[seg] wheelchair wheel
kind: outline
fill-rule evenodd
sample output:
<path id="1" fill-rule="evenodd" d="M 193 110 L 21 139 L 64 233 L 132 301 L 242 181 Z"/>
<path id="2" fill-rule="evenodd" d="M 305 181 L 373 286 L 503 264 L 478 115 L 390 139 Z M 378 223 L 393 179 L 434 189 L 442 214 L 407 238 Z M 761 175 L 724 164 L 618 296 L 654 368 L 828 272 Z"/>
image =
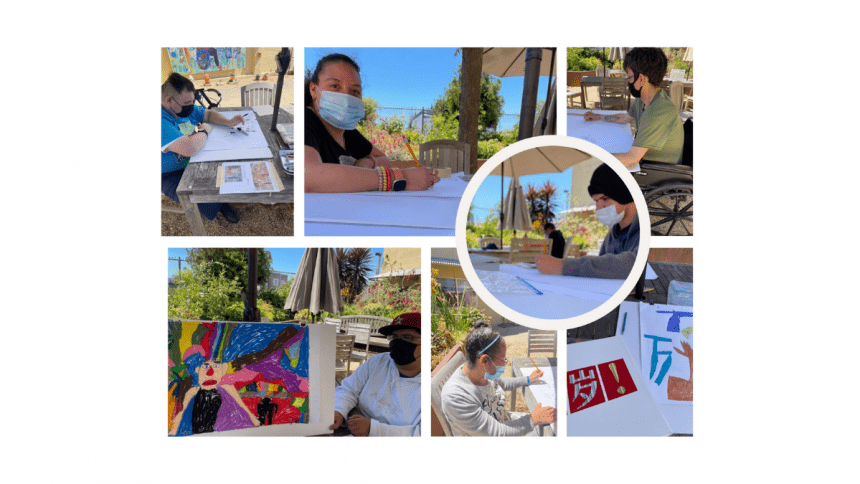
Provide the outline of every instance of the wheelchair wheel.
<path id="1" fill-rule="evenodd" d="M 645 195 L 650 218 L 652 235 L 665 236 L 680 236 L 693 235 L 693 200 L 692 185 L 672 185 L 654 189 Z"/>

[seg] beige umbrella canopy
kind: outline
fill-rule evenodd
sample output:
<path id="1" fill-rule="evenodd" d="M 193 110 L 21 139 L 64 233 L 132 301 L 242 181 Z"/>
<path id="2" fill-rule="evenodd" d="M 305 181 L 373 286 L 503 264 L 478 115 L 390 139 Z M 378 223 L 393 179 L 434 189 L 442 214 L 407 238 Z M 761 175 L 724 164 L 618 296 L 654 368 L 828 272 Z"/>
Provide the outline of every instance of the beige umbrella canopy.
<path id="1" fill-rule="evenodd" d="M 503 204 L 503 211 L 506 215 L 503 226 L 501 221 L 497 224 L 497 228 L 505 230 L 522 230 L 527 231 L 532 229 L 532 226 L 527 205 L 521 184 L 519 178 L 515 177 L 510 183 L 508 192 Z"/>
<path id="2" fill-rule="evenodd" d="M 525 61 L 527 48 L 494 48 L 486 47 L 483 50 L 482 61 L 482 72 L 500 77 L 511 77 L 524 76 L 525 70 Z M 541 62 L 539 76 L 547 76 L 554 75 L 554 64 L 548 61 L 552 56 L 552 49 L 548 48 L 544 48 L 542 58 L 547 62 Z"/>
<path id="3" fill-rule="evenodd" d="M 682 60 L 685 62 L 693 62 L 693 48 L 689 46 L 686 50 Z"/>
<path id="4" fill-rule="evenodd" d="M 311 314 L 318 314 L 322 310 L 332 313 L 340 313 L 343 309 L 343 302 L 341 297 L 339 268 L 337 263 L 335 250 L 326 248 L 307 248 L 304 253 L 284 308 L 296 312 L 307 308 Z"/>
<path id="5" fill-rule="evenodd" d="M 592 157 L 588 154 L 572 148 L 559 146 L 544 146 L 527 150 L 514 155 L 493 169 L 489 174 L 500 176 L 511 176 L 518 177 L 533 174 L 561 172 Z"/>

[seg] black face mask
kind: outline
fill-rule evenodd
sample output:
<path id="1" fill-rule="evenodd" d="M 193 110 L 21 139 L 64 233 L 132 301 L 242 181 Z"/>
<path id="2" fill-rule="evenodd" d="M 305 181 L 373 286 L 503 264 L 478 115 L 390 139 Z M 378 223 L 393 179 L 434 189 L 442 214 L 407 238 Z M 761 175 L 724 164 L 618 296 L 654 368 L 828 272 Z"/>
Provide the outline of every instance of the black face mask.
<path id="1" fill-rule="evenodd" d="M 628 88 L 631 95 L 636 98 L 640 98 L 641 94 L 641 89 L 637 89 L 634 87 L 635 83 L 636 82 L 632 83 L 628 83 Z"/>
<path id="2" fill-rule="evenodd" d="M 414 350 L 418 345 L 399 339 L 395 339 L 389 342 L 390 350 L 390 356 L 396 365 L 402 366 L 407 365 L 415 361 Z"/>
<path id="3" fill-rule="evenodd" d="M 183 106 L 181 106 L 181 110 L 178 112 L 176 112 L 176 115 L 181 118 L 185 118 L 191 115 L 193 111 L 194 107 L 193 102 L 191 105 Z M 176 102 L 175 98 L 173 102 Z"/>

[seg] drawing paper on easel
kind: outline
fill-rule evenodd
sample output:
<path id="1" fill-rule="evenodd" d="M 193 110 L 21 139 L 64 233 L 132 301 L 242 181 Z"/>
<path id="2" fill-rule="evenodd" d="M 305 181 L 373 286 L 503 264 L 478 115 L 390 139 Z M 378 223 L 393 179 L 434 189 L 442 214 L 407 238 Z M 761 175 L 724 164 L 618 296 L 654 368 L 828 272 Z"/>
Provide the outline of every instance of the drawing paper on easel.
<path id="1" fill-rule="evenodd" d="M 245 122 L 234 127 L 214 125 L 202 150 L 190 158 L 189 163 L 199 162 L 233 160 L 250 159 L 271 159 L 273 155 L 266 139 L 260 127 L 254 112 L 250 111 L 232 111 L 221 113 L 229 119 L 238 115 L 244 118 Z"/>
<path id="2" fill-rule="evenodd" d="M 308 328 L 292 324 L 235 323 L 172 321 L 168 327 L 168 435 L 181 436 L 271 426 L 308 423 L 310 376 L 309 372 L 310 340 Z"/>
<path id="3" fill-rule="evenodd" d="M 640 319 L 641 337 L 640 342 L 642 375 L 647 381 L 651 392 L 658 404 L 693 405 L 693 311 L 692 307 L 642 304 L 640 308 Z"/>

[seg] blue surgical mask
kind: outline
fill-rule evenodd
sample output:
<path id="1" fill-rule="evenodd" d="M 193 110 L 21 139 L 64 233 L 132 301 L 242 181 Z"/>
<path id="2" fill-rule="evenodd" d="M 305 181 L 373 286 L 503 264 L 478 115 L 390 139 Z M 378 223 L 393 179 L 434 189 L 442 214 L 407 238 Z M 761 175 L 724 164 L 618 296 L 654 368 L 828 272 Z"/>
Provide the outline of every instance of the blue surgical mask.
<path id="1" fill-rule="evenodd" d="M 596 211 L 596 216 L 601 223 L 610 227 L 614 225 L 619 223 L 624 217 L 626 210 L 622 210 L 620 214 L 616 212 L 616 205 L 614 204 L 603 208 Z"/>
<path id="2" fill-rule="evenodd" d="M 486 378 L 489 380 L 495 380 L 501 377 L 503 374 L 505 370 L 505 366 L 497 366 L 495 373 L 491 374 L 490 373 L 486 373 Z M 493 362 L 494 364 L 495 366 L 495 362 Z"/>
<path id="3" fill-rule="evenodd" d="M 321 91 L 319 106 L 319 114 L 322 119 L 334 127 L 339 129 L 348 130 L 354 130 L 360 120 L 364 117 L 365 113 L 362 100 L 351 95 L 330 91 Z"/>

